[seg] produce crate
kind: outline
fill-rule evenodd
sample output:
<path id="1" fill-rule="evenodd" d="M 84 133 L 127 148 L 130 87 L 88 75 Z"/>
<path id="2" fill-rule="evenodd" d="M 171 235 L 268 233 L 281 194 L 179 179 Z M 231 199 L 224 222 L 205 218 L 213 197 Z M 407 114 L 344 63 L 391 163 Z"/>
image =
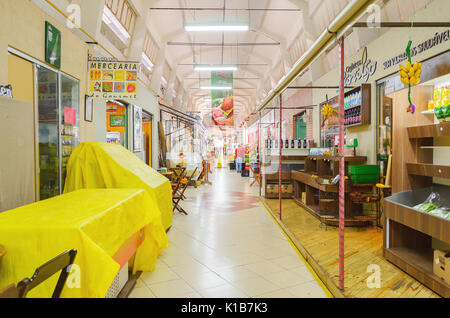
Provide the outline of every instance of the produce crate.
<path id="1" fill-rule="evenodd" d="M 380 172 L 380 166 L 376 165 L 352 165 L 348 167 L 348 169 L 352 183 L 355 184 L 376 184 L 378 181 L 379 176 Z"/>

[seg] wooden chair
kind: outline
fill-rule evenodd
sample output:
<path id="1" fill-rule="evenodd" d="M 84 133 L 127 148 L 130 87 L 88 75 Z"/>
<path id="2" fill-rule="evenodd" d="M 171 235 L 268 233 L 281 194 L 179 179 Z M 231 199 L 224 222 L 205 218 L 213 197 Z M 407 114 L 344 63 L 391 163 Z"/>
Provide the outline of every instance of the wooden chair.
<path id="1" fill-rule="evenodd" d="M 198 168 L 199 167 L 196 167 L 191 175 L 188 179 L 182 179 L 180 182 L 180 186 L 178 190 L 178 191 L 173 194 L 173 205 L 174 203 L 173 209 L 174 213 L 175 209 L 182 213 L 186 215 L 188 214 L 179 204 L 180 201 L 185 199 L 184 193 L 186 190 L 191 181 L 195 174 Z"/>
<path id="2" fill-rule="evenodd" d="M 261 185 L 261 175 L 259 171 L 259 173 L 255 173 L 253 166 L 250 166 L 250 168 L 252 172 L 254 177 L 254 180 L 250 185 L 251 188 L 256 182 L 260 185 Z"/>
<path id="3" fill-rule="evenodd" d="M 176 209 L 177 210 L 181 213 L 188 215 L 188 213 L 180 206 L 179 205 L 180 200 L 182 200 L 182 198 L 187 187 L 189 183 L 190 182 L 186 179 L 182 179 L 180 182 L 180 188 L 179 193 L 175 193 L 173 197 L 173 211 L 174 213 Z"/>
<path id="4" fill-rule="evenodd" d="M 70 267 L 73 263 L 77 253 L 77 250 L 73 249 L 63 253 L 37 268 L 31 278 L 26 278 L 19 282 L 16 287 L 14 283 L 0 292 L 0 298 L 25 298 L 29 291 L 30 291 L 60 271 L 62 271 L 60 275 L 53 293 L 52 298 L 59 298 L 66 282 L 70 269 Z"/>

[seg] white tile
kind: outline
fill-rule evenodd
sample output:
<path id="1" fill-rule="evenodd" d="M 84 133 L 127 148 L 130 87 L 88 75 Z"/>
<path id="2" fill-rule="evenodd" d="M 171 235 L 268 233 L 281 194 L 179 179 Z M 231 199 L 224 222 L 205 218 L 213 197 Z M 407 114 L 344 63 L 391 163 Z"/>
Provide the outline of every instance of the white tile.
<path id="1" fill-rule="evenodd" d="M 188 217 L 175 212 L 172 227 L 168 234 L 170 245 L 159 257 L 154 273 L 145 273 L 137 283 L 134 295 L 145 294 L 148 286 L 147 294 L 159 297 L 178 297 L 182 298 L 205 297 L 227 298 L 244 297 L 269 297 L 286 298 L 298 295 L 321 296 L 321 289 L 278 227 L 269 216 L 263 206 L 257 201 L 253 207 L 237 211 L 223 212 L 223 208 L 239 205 L 243 197 L 231 195 L 235 192 L 257 197 L 260 190 L 256 187 L 249 188 L 249 179 L 244 179 L 235 173 L 231 173 L 226 169 L 214 169 L 215 171 L 211 177 L 212 186 L 201 186 L 196 189 L 188 188 L 185 196 L 195 199 L 191 202 L 183 202 L 183 206 L 189 213 Z"/>
<path id="2" fill-rule="evenodd" d="M 157 283 L 163 282 L 180 279 L 179 278 L 179 276 L 169 268 L 161 268 L 157 270 L 155 270 L 152 272 L 143 272 L 140 278 L 147 286 Z"/>
<path id="3" fill-rule="evenodd" d="M 241 290 L 229 284 L 226 284 L 221 286 L 207 289 L 201 290 L 199 292 L 203 297 L 208 298 L 246 298 L 250 297 Z"/>
<path id="4" fill-rule="evenodd" d="M 305 268 L 305 264 L 300 257 L 297 255 L 293 256 L 285 256 L 277 258 L 271 259 L 271 263 L 272 262 L 286 269 L 290 269 L 303 266 Z"/>
<path id="5" fill-rule="evenodd" d="M 280 289 L 279 287 L 261 277 L 254 277 L 256 278 L 251 278 L 237 281 L 232 283 L 232 285 L 242 290 L 251 297 L 255 297 L 255 296 L 274 291 Z"/>
<path id="6" fill-rule="evenodd" d="M 217 274 L 226 280 L 230 282 L 235 282 L 241 280 L 257 277 L 259 277 L 259 275 L 245 267 L 241 266 L 237 266 L 235 267 L 218 269 L 216 272 Z"/>
<path id="7" fill-rule="evenodd" d="M 280 289 L 282 290 L 279 290 L 263 294 L 257 296 L 257 298 L 297 298 L 292 293 L 285 289 Z"/>
<path id="8" fill-rule="evenodd" d="M 315 282 L 308 282 L 299 285 L 287 288 L 287 290 L 298 298 L 327 298 L 327 296 L 321 287 Z"/>
<path id="9" fill-rule="evenodd" d="M 182 295 L 189 293 L 196 292 L 183 280 L 179 279 L 155 284 L 150 285 L 150 289 L 156 297 L 161 298 L 170 298 Z"/>
<path id="10" fill-rule="evenodd" d="M 156 297 L 148 287 L 143 284 L 139 286 L 137 285 L 135 286 L 129 295 L 128 298 L 154 298 Z"/>
<path id="11" fill-rule="evenodd" d="M 211 273 L 202 273 L 190 276 L 184 278 L 187 283 L 193 288 L 198 291 L 199 290 L 211 288 L 216 287 L 227 284 L 227 281 L 222 278 L 215 273 L 213 272 L 209 272 Z"/>
<path id="12" fill-rule="evenodd" d="M 264 278 L 270 282 L 281 288 L 291 287 L 303 283 L 307 282 L 312 281 L 309 277 L 305 275 L 301 275 L 297 273 L 290 272 L 286 270 L 281 272 L 273 273 L 264 275 Z M 314 279 L 312 276 L 310 278 Z"/>
<path id="13" fill-rule="evenodd" d="M 284 268 L 279 265 L 275 264 L 270 261 L 266 260 L 264 261 L 263 261 L 246 265 L 244 267 L 256 273 L 257 274 L 264 276 L 266 274 L 274 273 L 279 272 L 285 270 Z"/>

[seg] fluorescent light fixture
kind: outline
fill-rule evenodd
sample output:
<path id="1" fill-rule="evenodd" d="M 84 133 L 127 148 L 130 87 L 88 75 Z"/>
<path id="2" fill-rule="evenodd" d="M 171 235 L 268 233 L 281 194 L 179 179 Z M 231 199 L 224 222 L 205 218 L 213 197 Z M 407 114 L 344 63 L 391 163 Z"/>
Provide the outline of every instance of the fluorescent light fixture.
<path id="1" fill-rule="evenodd" d="M 195 65 L 194 68 L 195 71 L 235 71 L 238 69 L 237 66 L 231 65 Z"/>
<path id="2" fill-rule="evenodd" d="M 202 24 L 204 25 L 194 24 L 187 24 L 189 25 L 185 25 L 185 30 L 189 32 L 203 32 L 224 31 L 249 31 L 249 26 L 247 25 L 219 25 L 221 24 L 215 25 L 208 25 Z"/>
<path id="3" fill-rule="evenodd" d="M 230 86 L 201 86 L 200 89 L 203 90 L 232 90 L 232 87 Z"/>

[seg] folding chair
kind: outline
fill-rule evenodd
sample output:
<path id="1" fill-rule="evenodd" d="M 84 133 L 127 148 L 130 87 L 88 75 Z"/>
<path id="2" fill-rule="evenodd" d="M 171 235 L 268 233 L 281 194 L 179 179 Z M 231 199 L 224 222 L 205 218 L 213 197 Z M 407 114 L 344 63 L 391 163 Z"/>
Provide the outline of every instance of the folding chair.
<path id="1" fill-rule="evenodd" d="M 184 193 L 195 174 L 198 168 L 199 167 L 196 167 L 191 175 L 188 179 L 182 179 L 180 182 L 180 187 L 176 190 L 179 190 L 173 194 L 173 204 L 174 202 L 173 212 L 176 209 L 180 212 L 186 215 L 187 215 L 187 212 L 180 206 L 179 205 L 180 200 L 184 200 L 185 198 Z"/>
<path id="2" fill-rule="evenodd" d="M 250 184 L 250 188 L 251 187 L 257 182 L 260 186 L 261 182 L 261 174 L 259 173 L 255 173 L 254 168 L 253 170 L 253 166 L 250 166 L 250 168 L 252 172 L 254 177 L 254 181 Z"/>
<path id="3" fill-rule="evenodd" d="M 186 190 L 189 183 L 190 182 L 186 179 L 182 179 L 181 181 L 180 179 L 180 184 L 179 193 L 175 193 L 173 196 L 173 211 L 174 213 L 176 209 L 177 210 L 181 213 L 188 215 L 188 214 L 179 204 L 180 201 L 184 195 L 185 190 Z"/>
<path id="4" fill-rule="evenodd" d="M 53 293 L 52 298 L 59 298 L 66 282 L 70 269 L 70 267 L 73 263 L 77 253 L 77 250 L 73 249 L 63 253 L 37 268 L 31 278 L 26 278 L 19 282 L 16 286 L 13 284 L 0 291 L 0 298 L 25 298 L 28 293 L 33 289 L 60 271 L 62 271 L 60 275 Z"/>

